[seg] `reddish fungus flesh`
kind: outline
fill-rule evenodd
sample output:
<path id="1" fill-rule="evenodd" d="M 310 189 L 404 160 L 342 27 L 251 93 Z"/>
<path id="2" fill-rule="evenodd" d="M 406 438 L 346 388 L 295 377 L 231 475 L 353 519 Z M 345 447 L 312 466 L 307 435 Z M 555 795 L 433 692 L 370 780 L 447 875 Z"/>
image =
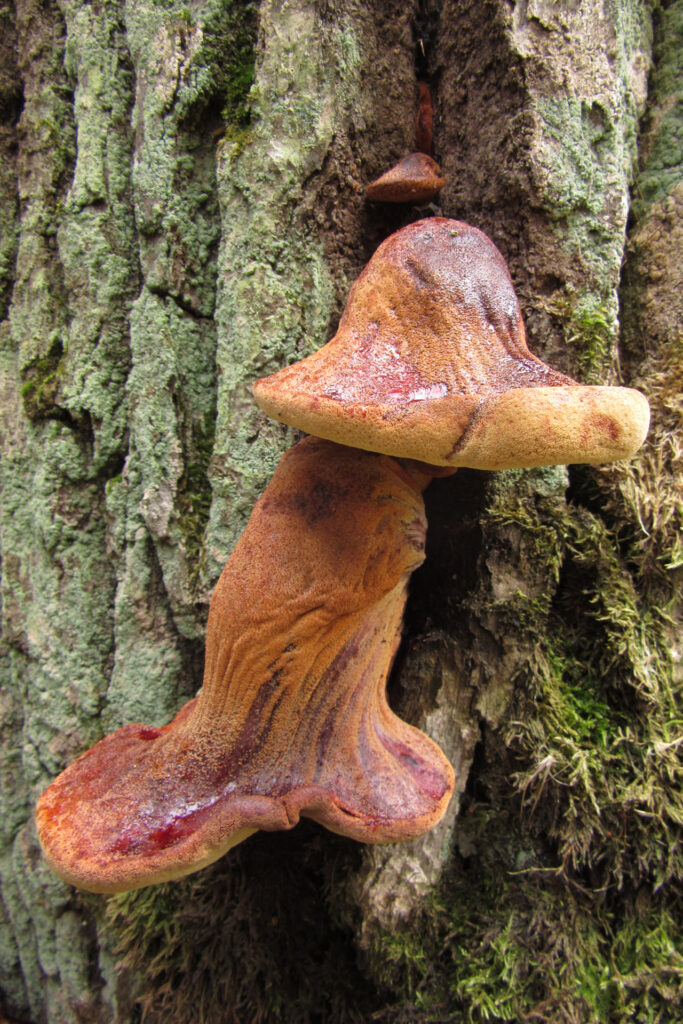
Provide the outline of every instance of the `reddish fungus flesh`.
<path id="1" fill-rule="evenodd" d="M 418 85 L 418 108 L 415 127 L 417 150 L 429 156 L 433 154 L 433 108 L 430 89 L 426 82 L 420 81 Z"/>
<path id="2" fill-rule="evenodd" d="M 357 451 L 309 437 L 287 453 L 258 504 L 214 591 L 208 625 L 204 684 L 199 696 L 185 705 L 170 724 L 159 728 L 131 724 L 109 735 L 64 771 L 45 791 L 36 809 L 39 836 L 49 863 L 63 879 L 96 892 L 118 891 L 176 877 L 205 866 L 255 829 L 288 829 L 304 814 L 336 831 L 362 841 L 379 842 L 411 838 L 434 826 L 445 810 L 454 784 L 451 766 L 434 742 L 395 716 L 386 702 L 385 683 L 399 641 L 408 577 L 424 558 L 425 519 L 420 490 L 430 478 L 430 468 Z"/>

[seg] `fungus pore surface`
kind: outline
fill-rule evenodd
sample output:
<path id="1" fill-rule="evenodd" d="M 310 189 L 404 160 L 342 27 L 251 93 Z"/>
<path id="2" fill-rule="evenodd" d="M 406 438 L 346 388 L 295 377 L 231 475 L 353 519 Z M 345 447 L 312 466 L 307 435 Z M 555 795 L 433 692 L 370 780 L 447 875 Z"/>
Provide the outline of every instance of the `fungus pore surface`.
<path id="1" fill-rule="evenodd" d="M 399 642 L 408 578 L 424 558 L 425 516 L 420 490 L 430 478 L 414 466 L 307 437 L 284 456 L 222 573 L 210 604 L 203 689 L 166 727 L 128 725 L 106 737 L 65 770 L 45 791 L 37 806 L 38 833 L 49 865 L 65 880 L 94 892 L 114 892 L 179 877 L 212 862 L 256 829 L 289 829 L 305 814 L 334 831 L 368 843 L 413 838 L 439 821 L 454 788 L 452 768 L 436 743 L 392 714 L 385 698 L 385 682 Z"/>

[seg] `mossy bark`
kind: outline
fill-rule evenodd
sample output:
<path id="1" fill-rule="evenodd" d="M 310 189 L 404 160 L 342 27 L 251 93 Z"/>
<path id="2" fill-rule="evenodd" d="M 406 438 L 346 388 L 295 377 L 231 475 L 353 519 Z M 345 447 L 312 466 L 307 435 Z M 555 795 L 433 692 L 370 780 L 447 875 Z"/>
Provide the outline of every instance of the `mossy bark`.
<path id="1" fill-rule="evenodd" d="M 0 667 L 0 1006 L 12 1021 L 53 1023 L 154 1021 L 414 1021 L 675 1021 L 682 1014 L 680 726 L 681 420 L 681 71 L 683 3 L 630 0 L 579 3 L 431 0 L 157 3 L 17 0 L 0 5 L 0 463 L 3 627 Z M 417 79 L 429 81 L 435 104 L 435 151 L 447 178 L 440 209 L 486 230 L 507 257 L 524 311 L 532 350 L 584 382 L 635 384 L 652 398 L 653 424 L 647 445 L 631 465 L 490 474 L 463 471 L 429 488 L 429 559 L 414 579 L 403 646 L 390 687 L 393 706 L 439 741 L 456 768 L 457 794 L 443 824 L 423 839 L 401 846 L 362 848 L 306 822 L 288 834 L 259 834 L 194 878 L 107 901 L 80 895 L 51 876 L 40 856 L 31 817 L 36 796 L 58 771 L 106 732 L 128 721 L 162 724 L 201 684 L 203 633 L 212 585 L 292 433 L 260 416 L 249 395 L 250 381 L 316 348 L 331 335 L 352 279 L 389 232 L 432 211 L 369 205 L 362 187 L 413 147 Z"/>

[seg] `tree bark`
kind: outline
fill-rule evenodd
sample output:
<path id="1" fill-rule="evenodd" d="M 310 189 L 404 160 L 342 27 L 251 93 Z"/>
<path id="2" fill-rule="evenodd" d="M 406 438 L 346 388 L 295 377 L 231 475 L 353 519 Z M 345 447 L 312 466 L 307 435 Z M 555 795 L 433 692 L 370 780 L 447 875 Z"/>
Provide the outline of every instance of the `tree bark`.
<path id="1" fill-rule="evenodd" d="M 260 3 L 20 0 L 0 4 L 0 387 L 2 614 L 0 657 L 0 1003 L 9 1020 L 54 1024 L 150 1021 L 541 1021 L 675 1021 L 682 1004 L 680 639 L 682 217 L 680 76 L 683 3 L 418 0 L 264 0 Z M 33 821 L 34 803 L 47 782 L 104 734 L 130 721 L 164 725 L 201 684 L 204 632 L 211 589 L 293 432 L 265 419 L 250 398 L 250 382 L 320 347 L 332 335 L 350 285 L 383 237 L 433 210 L 370 204 L 362 188 L 413 148 L 419 81 L 428 82 L 434 102 L 434 147 L 447 181 L 439 209 L 486 231 L 506 257 L 522 304 L 532 352 L 584 383 L 627 383 L 648 394 L 654 415 L 648 442 L 631 464 L 489 473 L 462 470 L 427 491 L 428 558 L 413 580 L 402 649 L 389 687 L 393 707 L 439 742 L 456 770 L 456 795 L 443 822 L 419 841 L 365 848 L 304 822 L 290 833 L 260 833 L 191 879 L 109 899 L 83 896 L 53 877 L 40 856 Z"/>

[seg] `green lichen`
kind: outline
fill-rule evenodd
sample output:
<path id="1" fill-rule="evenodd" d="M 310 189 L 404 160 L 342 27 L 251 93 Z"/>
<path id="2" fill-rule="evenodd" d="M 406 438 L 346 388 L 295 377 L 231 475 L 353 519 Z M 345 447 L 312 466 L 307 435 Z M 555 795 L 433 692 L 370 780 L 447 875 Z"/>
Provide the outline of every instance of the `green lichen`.
<path id="1" fill-rule="evenodd" d="M 616 163 L 614 140 L 615 125 L 613 117 L 602 103 L 568 97 L 548 97 L 540 101 L 539 108 L 544 127 L 542 156 L 546 152 L 548 162 L 546 188 L 547 203 L 555 219 L 567 218 L 575 211 L 583 210 L 594 215 L 600 215 L 605 199 L 605 189 L 608 183 L 600 171 L 603 158 Z"/>
<path id="2" fill-rule="evenodd" d="M 64 6 L 65 32 L 64 64 L 73 91 L 71 111 L 77 125 L 77 145 L 71 177 L 57 210 L 56 245 L 63 296 L 62 304 L 64 353 L 59 380 L 58 405 L 76 421 L 87 420 L 91 431 L 92 473 L 105 475 L 125 457 L 126 404 L 121 397 L 129 367 L 128 314 L 139 285 L 132 205 L 130 166 L 132 148 L 130 114 L 134 86 L 127 55 L 122 45 L 123 29 L 121 11 L 109 5 L 94 12 L 89 4 L 71 3 Z"/>
<path id="3" fill-rule="evenodd" d="M 144 489 L 145 522 L 151 533 L 178 630 L 193 639 L 203 634 L 208 590 L 215 579 L 214 565 L 206 572 L 205 530 L 211 493 L 206 474 L 211 459 L 216 398 L 216 337 L 214 321 L 217 277 L 217 250 L 222 228 L 216 192 L 216 127 L 225 97 L 225 71 L 245 13 L 240 5 L 214 2 L 188 18 L 186 8 L 174 4 L 171 10 L 137 8 L 129 14 L 128 26 L 138 78 L 145 81 L 160 49 L 164 55 L 154 89 L 141 89 L 134 114 L 145 126 L 144 140 L 137 155 L 134 189 L 141 239 L 141 264 L 145 285 L 133 311 L 131 323 L 131 465 Z M 151 393 L 149 380 L 157 382 Z"/>
<path id="4" fill-rule="evenodd" d="M 327 340 L 334 293 L 320 238 L 298 211 L 306 187 L 319 172 L 332 142 L 341 104 L 359 88 L 357 51 L 350 42 L 351 29 L 319 20 L 308 10 L 291 8 L 277 9 L 266 3 L 261 10 L 267 44 L 260 55 L 255 84 L 250 93 L 251 115 L 247 145 L 245 135 L 224 141 L 219 150 L 218 183 L 222 220 L 229 227 L 219 257 L 219 291 L 216 311 L 217 362 L 221 369 L 217 395 L 216 447 L 210 468 L 214 497 L 207 535 L 211 538 L 211 570 L 215 576 L 236 541 L 292 433 L 264 419 L 255 406 L 249 389 L 254 380 L 312 351 Z"/>
<path id="5" fill-rule="evenodd" d="M 591 335 L 591 356 L 583 364 L 592 384 L 616 361 L 616 344 L 619 309 L 618 292 L 630 187 L 637 163 L 637 123 L 643 112 L 646 70 L 651 46 L 650 21 L 645 6 L 632 0 L 619 0 L 593 16 L 604 19 L 604 53 L 591 52 L 585 63 L 576 61 L 577 92 L 570 89 L 558 96 L 555 90 L 537 97 L 534 102 L 540 128 L 534 149 L 534 169 L 539 197 L 554 228 L 560 250 L 568 261 L 568 275 L 575 293 L 582 293 L 572 328 L 582 336 Z"/>

